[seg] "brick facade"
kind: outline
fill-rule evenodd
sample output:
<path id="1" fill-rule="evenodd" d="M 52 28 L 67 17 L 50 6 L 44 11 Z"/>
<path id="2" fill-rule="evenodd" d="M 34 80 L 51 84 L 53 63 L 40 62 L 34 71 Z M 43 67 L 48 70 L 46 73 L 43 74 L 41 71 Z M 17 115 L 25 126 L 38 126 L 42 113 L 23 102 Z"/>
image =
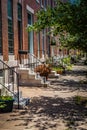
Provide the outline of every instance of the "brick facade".
<path id="1" fill-rule="evenodd" d="M 2 18 L 2 39 L 3 53 L 3 58 L 4 60 L 8 60 L 8 37 L 7 33 L 8 35 L 7 29 L 8 31 L 7 17 L 7 0 L 1 0 L 1 4 Z"/>
<path id="2" fill-rule="evenodd" d="M 18 55 L 18 25 L 17 16 L 18 18 L 17 13 L 17 4 L 18 0 L 14 0 L 13 3 L 14 7 L 13 8 L 13 23 L 14 37 L 14 51 L 15 59 L 17 59 Z"/>
<path id="3" fill-rule="evenodd" d="M 21 27 L 22 33 L 21 37 L 22 41 L 22 45 L 23 43 L 22 48 L 24 50 L 28 50 L 28 33 L 26 29 L 28 24 L 28 13 L 32 13 L 33 23 L 37 20 L 36 15 L 37 11 L 44 7 L 44 5 L 43 7 L 39 1 L 39 3 L 35 0 L 12 0 L 13 2 L 13 9 L 12 7 L 13 13 L 13 32 L 14 36 L 13 34 L 14 42 L 14 54 L 11 54 L 14 56 L 14 60 L 17 60 L 18 56 L 19 45 L 18 32 L 18 9 L 17 4 L 20 3 L 22 7 L 22 29 Z M 1 5 L 2 15 L 2 42 L 3 52 L 2 56 L 3 54 L 3 59 L 4 61 L 8 61 L 12 59 L 9 59 L 9 55 L 10 55 L 8 51 L 9 51 L 8 48 L 8 22 L 7 1 L 9 0 L 1 0 L 1 4 L 0 7 Z M 47 36 L 44 36 L 44 49 L 43 51 L 43 47 L 42 49 L 43 44 L 42 46 L 43 39 L 43 35 L 41 31 L 40 34 L 40 44 L 39 51 L 38 49 L 38 37 L 36 32 L 34 32 L 33 35 L 33 53 L 37 56 L 38 56 L 38 50 L 40 54 L 40 58 L 41 58 L 44 50 L 47 54 L 48 50 L 48 45 L 46 44 L 49 44 L 47 38 Z M 47 0 L 47 4 L 51 5 L 53 1 L 51 0 Z M 45 1 L 42 1 L 42 5 L 43 3 Z M 29 7 L 29 11 L 28 9 Z"/>

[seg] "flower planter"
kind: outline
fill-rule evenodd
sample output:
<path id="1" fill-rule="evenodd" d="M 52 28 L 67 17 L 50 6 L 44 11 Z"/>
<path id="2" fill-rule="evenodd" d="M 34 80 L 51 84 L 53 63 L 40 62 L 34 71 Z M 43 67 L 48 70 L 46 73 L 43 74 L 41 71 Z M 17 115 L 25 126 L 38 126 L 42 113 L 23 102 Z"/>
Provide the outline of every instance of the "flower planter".
<path id="1" fill-rule="evenodd" d="M 0 111 L 1 113 L 12 112 L 13 108 L 13 105 L 14 99 L 0 99 L 0 103 L 3 103 L 4 105 L 4 107 L 0 107 Z"/>
<path id="2" fill-rule="evenodd" d="M 46 78 L 47 81 L 48 76 L 51 71 L 50 67 L 48 66 L 50 65 L 39 65 L 35 68 L 35 72 L 38 72 L 40 75 L 41 76 L 47 77 Z"/>

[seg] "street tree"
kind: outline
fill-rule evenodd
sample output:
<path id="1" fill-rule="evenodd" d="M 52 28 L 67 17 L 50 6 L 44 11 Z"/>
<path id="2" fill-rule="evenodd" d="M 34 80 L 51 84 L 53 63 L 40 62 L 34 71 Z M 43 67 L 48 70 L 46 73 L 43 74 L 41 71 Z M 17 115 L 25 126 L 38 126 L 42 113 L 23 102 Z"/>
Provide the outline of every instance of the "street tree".
<path id="1" fill-rule="evenodd" d="M 35 31 L 39 31 L 45 28 L 50 28 L 50 33 L 49 31 L 48 36 L 51 32 L 52 33 L 54 37 L 59 36 L 59 39 L 61 43 L 61 45 L 69 48 L 73 48 L 83 50 L 85 52 L 87 52 L 87 0 L 74 0 L 74 2 L 69 1 L 65 2 L 61 2 L 61 0 L 56 0 L 56 4 L 55 7 L 48 7 L 47 10 L 39 10 L 37 14 L 37 20 L 33 25 L 28 27 L 28 31 L 35 30 Z"/>

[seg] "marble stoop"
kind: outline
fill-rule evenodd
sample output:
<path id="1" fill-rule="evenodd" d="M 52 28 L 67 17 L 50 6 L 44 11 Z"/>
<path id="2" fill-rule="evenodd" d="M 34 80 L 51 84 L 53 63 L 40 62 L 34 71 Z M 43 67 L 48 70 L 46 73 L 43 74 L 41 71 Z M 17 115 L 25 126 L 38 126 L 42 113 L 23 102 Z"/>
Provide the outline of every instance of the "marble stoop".
<path id="1" fill-rule="evenodd" d="M 43 87 L 44 85 L 47 86 L 49 85 L 49 82 L 45 80 L 45 77 L 42 77 L 38 74 L 40 73 L 36 73 L 32 72 L 32 74 L 30 70 L 25 68 L 26 69 L 19 69 L 18 71 L 20 76 L 19 77 L 19 85 L 22 86 L 30 86 Z"/>

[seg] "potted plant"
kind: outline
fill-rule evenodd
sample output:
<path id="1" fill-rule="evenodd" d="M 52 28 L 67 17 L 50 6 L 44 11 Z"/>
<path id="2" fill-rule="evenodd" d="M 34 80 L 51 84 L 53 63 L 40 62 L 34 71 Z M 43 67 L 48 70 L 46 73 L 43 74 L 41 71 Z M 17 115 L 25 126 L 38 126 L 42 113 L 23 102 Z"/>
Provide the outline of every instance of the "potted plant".
<path id="1" fill-rule="evenodd" d="M 0 112 L 4 112 L 2 113 L 7 112 L 12 112 L 14 99 L 13 98 L 12 96 L 0 96 Z"/>
<path id="2" fill-rule="evenodd" d="M 35 72 L 39 72 L 40 76 L 42 76 L 46 77 L 46 81 L 48 77 L 48 76 L 51 71 L 49 64 L 48 66 L 44 64 L 43 65 L 39 65 L 35 68 Z"/>

